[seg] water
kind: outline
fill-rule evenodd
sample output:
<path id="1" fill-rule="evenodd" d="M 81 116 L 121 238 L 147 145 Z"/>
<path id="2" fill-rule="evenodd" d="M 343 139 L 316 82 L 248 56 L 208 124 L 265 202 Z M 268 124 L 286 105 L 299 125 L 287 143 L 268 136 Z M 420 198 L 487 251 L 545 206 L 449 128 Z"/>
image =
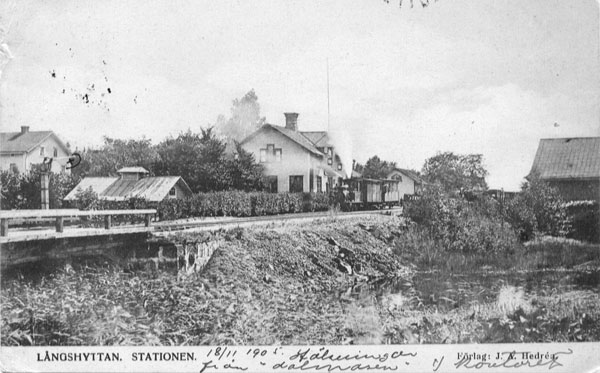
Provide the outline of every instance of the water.
<path id="1" fill-rule="evenodd" d="M 473 303 L 489 303 L 495 301 L 500 290 L 504 286 L 513 286 L 524 290 L 525 294 L 548 295 L 559 294 L 577 290 L 589 290 L 600 294 L 600 270 L 577 271 L 573 270 L 547 270 L 543 271 L 515 272 L 480 272 L 465 274 L 452 274 L 436 272 L 417 272 L 410 280 L 395 278 L 382 280 L 353 287 L 352 294 L 357 297 L 373 295 L 379 301 L 385 298 L 390 299 L 398 298 L 397 302 L 412 309 L 433 308 L 443 312 Z"/>

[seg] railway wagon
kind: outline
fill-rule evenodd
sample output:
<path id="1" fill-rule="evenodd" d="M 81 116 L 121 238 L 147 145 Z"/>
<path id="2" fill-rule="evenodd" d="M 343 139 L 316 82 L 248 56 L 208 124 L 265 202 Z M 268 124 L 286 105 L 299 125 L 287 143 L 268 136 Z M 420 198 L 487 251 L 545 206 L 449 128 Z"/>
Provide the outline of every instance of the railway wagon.
<path id="1" fill-rule="evenodd" d="M 351 178 L 344 180 L 344 185 L 348 188 L 345 192 L 346 196 L 346 200 L 352 209 L 367 208 L 377 208 L 397 206 L 400 205 L 399 181 L 390 179 Z"/>

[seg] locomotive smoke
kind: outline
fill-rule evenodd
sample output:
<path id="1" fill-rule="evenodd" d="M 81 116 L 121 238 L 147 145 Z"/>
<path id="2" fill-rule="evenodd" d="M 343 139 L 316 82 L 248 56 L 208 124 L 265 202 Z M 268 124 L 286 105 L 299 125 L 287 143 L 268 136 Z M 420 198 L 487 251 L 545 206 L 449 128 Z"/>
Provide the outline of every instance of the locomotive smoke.
<path id="1" fill-rule="evenodd" d="M 329 136 L 332 144 L 334 147 L 335 151 L 339 156 L 343 165 L 342 173 L 345 173 L 347 177 L 351 176 L 352 161 L 353 157 L 352 150 L 352 141 L 347 131 L 340 129 L 334 129 L 329 132 Z"/>

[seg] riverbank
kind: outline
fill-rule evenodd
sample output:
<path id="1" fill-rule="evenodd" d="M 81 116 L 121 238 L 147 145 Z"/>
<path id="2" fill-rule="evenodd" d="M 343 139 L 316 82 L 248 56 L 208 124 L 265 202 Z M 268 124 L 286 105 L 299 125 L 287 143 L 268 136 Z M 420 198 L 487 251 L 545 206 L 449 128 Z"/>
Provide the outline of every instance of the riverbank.
<path id="1" fill-rule="evenodd" d="M 333 217 L 317 222 L 215 232 L 177 233 L 177 238 L 195 241 L 216 240 L 223 242 L 201 273 L 183 275 L 161 270 L 133 271 L 109 265 L 68 267 L 33 282 L 26 279 L 2 279 L 2 345 L 108 345 L 296 344 L 464 343 L 480 342 L 600 341 L 598 247 L 569 242 L 533 243 L 527 247 L 521 246 L 504 255 L 505 259 L 474 257 L 460 259 L 458 254 L 441 256 L 411 241 L 414 237 L 401 218 L 394 216 L 361 217 L 354 220 L 339 220 Z M 518 263 L 526 255 L 527 265 Z"/>

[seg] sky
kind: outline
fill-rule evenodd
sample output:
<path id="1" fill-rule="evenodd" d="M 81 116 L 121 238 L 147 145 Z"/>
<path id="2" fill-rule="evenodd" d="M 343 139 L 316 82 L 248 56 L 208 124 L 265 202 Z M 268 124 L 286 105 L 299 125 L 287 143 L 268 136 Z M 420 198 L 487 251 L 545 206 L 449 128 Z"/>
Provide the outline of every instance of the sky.
<path id="1" fill-rule="evenodd" d="M 189 129 L 196 131 L 215 123 L 219 114 L 229 115 L 232 101 L 254 88 L 268 123 L 284 126 L 284 112 L 299 112 L 299 130 L 331 130 L 344 140 L 345 155 L 362 163 L 375 154 L 404 168 L 421 169 L 425 160 L 439 152 L 483 153 L 489 187 L 517 190 L 530 169 L 540 138 L 600 136 L 600 94 L 599 9 L 597 1 L 515 0 L 438 0 L 426 8 L 398 6 L 398 2 L 377 0 L 205 1 L 84 1 L 0 0 L 0 130 L 17 132 L 23 124 L 34 130 L 53 130 L 74 149 L 101 145 L 103 137 L 148 138 L 155 143 Z M 329 110 L 327 95 L 329 74 Z"/>

